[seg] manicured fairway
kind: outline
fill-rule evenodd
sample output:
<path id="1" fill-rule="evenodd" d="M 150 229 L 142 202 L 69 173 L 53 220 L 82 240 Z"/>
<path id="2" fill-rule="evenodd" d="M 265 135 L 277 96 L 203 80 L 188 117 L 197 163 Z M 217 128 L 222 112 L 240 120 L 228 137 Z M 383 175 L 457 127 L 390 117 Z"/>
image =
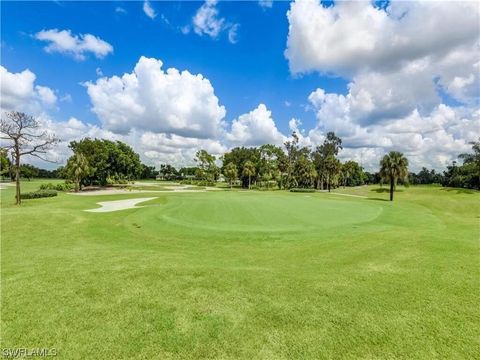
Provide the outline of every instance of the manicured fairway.
<path id="1" fill-rule="evenodd" d="M 2 348 L 57 348 L 60 358 L 71 359 L 316 359 L 320 358 L 405 359 L 472 359 L 480 353 L 479 192 L 433 187 L 411 187 L 397 192 L 395 202 L 385 201 L 389 195 L 376 186 L 337 191 L 367 198 L 318 193 L 216 191 L 197 193 L 143 193 L 84 197 L 66 194 L 53 198 L 25 201 L 21 207 L 12 206 L 13 187 L 1 191 L 1 324 Z M 156 196 L 154 200 L 143 203 L 146 207 L 106 213 L 90 213 L 83 210 L 99 207 L 98 202 Z M 25 183 L 25 190 L 37 188 L 40 182 Z"/>

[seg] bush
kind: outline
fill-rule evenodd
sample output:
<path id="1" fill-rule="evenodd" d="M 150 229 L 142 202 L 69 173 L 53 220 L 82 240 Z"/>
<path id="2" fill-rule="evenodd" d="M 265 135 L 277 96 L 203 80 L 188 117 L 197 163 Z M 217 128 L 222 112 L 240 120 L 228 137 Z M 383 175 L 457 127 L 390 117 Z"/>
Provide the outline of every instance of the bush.
<path id="1" fill-rule="evenodd" d="M 289 192 L 309 193 L 312 193 L 316 191 L 315 189 L 309 188 L 293 188 L 289 190 L 291 191 Z"/>
<path id="2" fill-rule="evenodd" d="M 40 190 L 49 190 L 64 191 L 68 191 L 72 190 L 73 187 L 72 184 L 68 183 L 64 182 L 66 183 L 51 184 L 53 183 L 40 184 Z"/>
<path id="3" fill-rule="evenodd" d="M 33 192 L 29 192 L 21 194 L 20 197 L 22 199 L 33 199 L 49 197 L 53 197 L 58 195 L 57 191 L 55 190 L 40 190 Z"/>
<path id="4" fill-rule="evenodd" d="M 55 185 L 55 190 L 60 191 L 69 191 L 73 189 L 73 185 L 70 183 L 66 183 L 67 182 L 63 183 L 59 183 Z"/>
<path id="5" fill-rule="evenodd" d="M 40 186 L 40 190 L 55 190 L 55 185 L 54 185 L 51 183 L 47 183 L 45 184 L 41 184 Z"/>
<path id="6" fill-rule="evenodd" d="M 110 176 L 106 178 L 106 183 L 104 184 L 108 186 L 123 185 L 128 185 L 129 183 L 133 183 L 133 181 L 128 181 L 127 179 L 115 176 Z"/>

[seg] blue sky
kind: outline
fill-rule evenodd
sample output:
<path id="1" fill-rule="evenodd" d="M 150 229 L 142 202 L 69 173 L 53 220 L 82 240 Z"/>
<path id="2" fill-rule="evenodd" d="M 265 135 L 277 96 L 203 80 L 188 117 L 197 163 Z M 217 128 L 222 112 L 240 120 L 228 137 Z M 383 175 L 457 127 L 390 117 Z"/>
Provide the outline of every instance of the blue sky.
<path id="1" fill-rule="evenodd" d="M 368 169 L 375 169 L 382 155 L 391 149 L 405 152 L 414 170 L 425 166 L 442 169 L 459 154 L 469 150 L 469 142 L 477 139 L 480 128 L 479 25 L 480 10 L 475 2 L 357 1 L 222 1 L 208 0 L 188 2 L 147 1 L 69 2 L 1 2 L 1 111 L 20 110 L 35 115 L 47 130 L 57 133 L 64 141 L 52 154 L 62 164 L 70 154 L 68 141 L 88 136 L 122 140 L 133 146 L 145 162 L 156 165 L 169 162 L 178 166 L 192 164 L 195 151 L 203 147 L 218 156 L 234 146 L 255 146 L 267 142 L 282 145 L 294 129 L 300 133 L 301 145 L 314 147 L 322 142 L 327 131 L 333 131 L 343 139 L 344 149 L 340 154 L 342 160 L 355 159 Z"/>
<path id="2" fill-rule="evenodd" d="M 105 77 L 130 72 L 141 55 L 163 60 L 165 66 L 202 74 L 210 80 L 221 103 L 227 110 L 227 119 L 231 120 L 264 102 L 271 109 L 280 130 L 288 132 L 288 121 L 293 117 L 301 118 L 305 126 L 311 127 L 316 123 L 313 111 L 305 111 L 308 96 L 314 88 L 321 87 L 332 92 L 345 93 L 347 81 L 337 76 L 321 76 L 316 73 L 298 76 L 291 76 L 284 53 L 288 31 L 287 13 L 289 2 L 280 2 L 269 8 L 263 8 L 255 2 L 240 2 L 223 2 L 218 5 L 221 15 L 230 21 L 240 24 L 237 43 L 231 44 L 224 33 L 216 39 L 191 33 L 184 35 L 180 28 L 189 24 L 202 2 L 155 2 L 151 5 L 159 15 L 153 20 L 144 15 L 141 2 L 35 2 L 2 2 L 2 64 L 11 71 L 17 72 L 27 68 L 37 74 L 37 81 L 55 89 L 61 94 L 71 94 L 72 102 L 63 102 L 59 108 L 58 117 L 67 119 L 72 116 L 97 124 L 99 119 L 90 111 L 90 101 L 81 83 L 97 79 L 96 69 L 100 68 Z M 48 54 L 43 49 L 46 44 L 35 39 L 31 36 L 44 29 L 69 29 L 74 33 L 92 33 L 114 46 L 114 53 L 100 60 L 90 55 L 85 61 L 76 61 L 62 54 Z M 116 12 L 116 8 L 123 8 L 127 13 Z"/>

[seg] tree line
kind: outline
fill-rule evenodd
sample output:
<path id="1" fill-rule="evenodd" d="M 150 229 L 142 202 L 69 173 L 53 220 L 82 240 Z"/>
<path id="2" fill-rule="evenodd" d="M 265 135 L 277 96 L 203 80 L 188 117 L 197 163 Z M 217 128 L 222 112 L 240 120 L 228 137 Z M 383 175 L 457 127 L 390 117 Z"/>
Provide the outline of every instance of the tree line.
<path id="1" fill-rule="evenodd" d="M 453 162 L 443 174 L 424 168 L 417 174 L 408 172 L 408 161 L 402 153 L 393 151 L 385 155 L 380 162 L 380 170 L 376 173 L 365 172 L 360 164 L 351 160 L 342 163 L 337 157 L 342 148 L 342 140 L 332 132 L 328 132 L 323 143 L 315 148 L 300 146 L 299 139 L 295 131 L 282 147 L 270 144 L 266 144 L 256 147 L 235 147 L 219 158 L 201 149 L 195 155 L 196 166 L 177 169 L 169 164 L 162 164 L 159 169 L 142 163 L 138 154 L 128 145 L 119 141 L 85 138 L 79 141 L 72 141 L 69 146 L 73 152 L 66 165 L 54 170 L 45 170 L 26 164 L 21 163 L 20 158 L 27 154 L 48 161 L 44 156 L 49 148 L 59 141 L 55 136 L 41 131 L 38 122 L 33 118 L 23 113 L 11 112 L 1 122 L 0 132 L 3 140 L 7 140 L 7 146 L 0 149 L 0 175 L 16 181 L 17 187 L 16 196 L 19 200 L 20 177 L 29 178 L 39 177 L 64 178 L 73 182 L 77 191 L 84 185 L 97 185 L 102 186 L 127 182 L 137 179 L 158 178 L 168 180 L 178 180 L 212 185 L 222 177 L 232 186 L 278 189 L 309 188 L 328 191 L 339 186 L 357 186 L 365 184 L 389 183 L 391 200 L 397 183 L 426 184 L 438 183 L 447 186 L 480 189 L 480 141 L 471 142 L 473 153 L 459 154 L 462 164 Z"/>

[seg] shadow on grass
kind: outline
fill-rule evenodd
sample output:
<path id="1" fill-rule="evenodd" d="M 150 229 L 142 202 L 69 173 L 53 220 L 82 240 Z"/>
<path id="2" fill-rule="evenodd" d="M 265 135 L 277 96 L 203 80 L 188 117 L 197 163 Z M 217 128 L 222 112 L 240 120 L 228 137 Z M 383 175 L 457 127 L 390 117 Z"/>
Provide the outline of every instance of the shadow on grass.
<path id="1" fill-rule="evenodd" d="M 440 191 L 454 192 L 458 194 L 474 194 L 479 192 L 478 190 L 459 188 L 441 188 Z"/>
<path id="2" fill-rule="evenodd" d="M 389 188 L 378 188 L 374 189 L 372 189 L 369 191 L 380 193 L 389 193 Z M 397 189 L 397 190 L 394 191 L 396 192 L 403 192 L 404 190 Z"/>
<path id="3" fill-rule="evenodd" d="M 390 202 L 389 199 L 379 198 L 374 197 L 370 198 L 370 197 L 366 199 L 368 200 L 381 201 Z"/>

